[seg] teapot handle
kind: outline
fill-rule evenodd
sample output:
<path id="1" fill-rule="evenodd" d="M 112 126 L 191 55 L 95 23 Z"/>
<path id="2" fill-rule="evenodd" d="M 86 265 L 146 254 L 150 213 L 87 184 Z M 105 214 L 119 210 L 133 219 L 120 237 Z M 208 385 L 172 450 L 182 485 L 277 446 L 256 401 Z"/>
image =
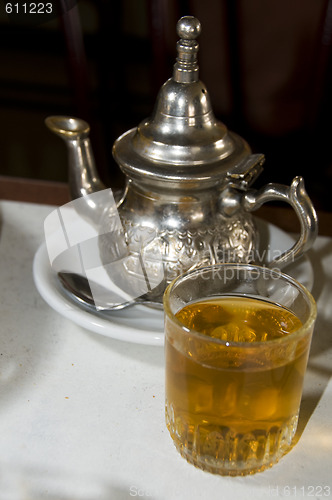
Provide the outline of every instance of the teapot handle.
<path id="1" fill-rule="evenodd" d="M 316 213 L 311 201 L 307 194 L 304 185 L 304 181 L 302 177 L 297 176 L 293 180 L 290 186 L 280 184 L 270 183 L 257 190 L 250 190 L 244 193 L 241 200 L 241 204 L 245 210 L 250 212 L 259 209 L 265 202 L 278 200 L 283 201 L 291 205 L 298 217 L 301 226 L 301 230 L 299 238 L 293 246 L 278 257 L 270 262 L 269 266 L 274 266 L 282 267 L 298 258 L 312 246 L 318 234 L 318 222 Z"/>

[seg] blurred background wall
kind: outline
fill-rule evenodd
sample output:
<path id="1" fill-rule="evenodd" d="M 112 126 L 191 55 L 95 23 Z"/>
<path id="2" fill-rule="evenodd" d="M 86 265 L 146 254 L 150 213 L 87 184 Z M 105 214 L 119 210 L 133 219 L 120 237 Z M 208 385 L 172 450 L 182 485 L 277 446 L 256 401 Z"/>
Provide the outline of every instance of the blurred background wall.
<path id="1" fill-rule="evenodd" d="M 38 20 L 22 16 L 10 17 L 2 6 L 0 14 L 0 175 L 62 181 L 67 181 L 66 146 L 44 126 L 44 117 L 54 114 L 76 115 L 89 120 L 96 159 L 101 178 L 113 186 L 120 186 L 124 180 L 111 156 L 112 144 L 119 135 L 151 114 L 159 87 L 171 75 L 176 52 L 176 21 L 183 15 L 195 15 L 202 23 L 202 33 L 199 39 L 200 76 L 208 88 L 215 113 L 227 126 L 247 139 L 254 152 L 263 152 L 266 156 L 265 170 L 255 185 L 271 181 L 289 184 L 295 175 L 304 175 L 307 190 L 317 208 L 331 210 L 332 155 L 331 140 L 331 78 L 332 0 L 185 0 L 59 0 L 51 2 L 56 10 L 51 20 Z"/>

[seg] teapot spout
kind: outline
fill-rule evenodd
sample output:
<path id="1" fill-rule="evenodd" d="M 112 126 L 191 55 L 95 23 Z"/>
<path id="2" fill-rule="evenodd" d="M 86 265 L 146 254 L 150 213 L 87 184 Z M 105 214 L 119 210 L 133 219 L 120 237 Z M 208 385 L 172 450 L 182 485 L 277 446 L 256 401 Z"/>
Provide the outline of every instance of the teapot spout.
<path id="1" fill-rule="evenodd" d="M 91 194 L 106 188 L 99 178 L 96 168 L 89 136 L 90 128 L 88 123 L 81 119 L 72 117 L 60 116 L 51 116 L 46 118 L 45 123 L 48 128 L 54 133 L 63 139 L 67 145 L 69 157 L 69 185 L 71 198 L 74 199 Z"/>
<path id="2" fill-rule="evenodd" d="M 51 116 L 46 118 L 45 123 L 50 130 L 64 140 L 68 149 L 69 173 L 69 186 L 71 199 L 77 199 L 105 189 L 105 186 L 99 178 L 95 164 L 94 157 L 89 137 L 90 128 L 88 123 L 81 119 L 73 117 L 61 116 Z M 99 220 L 106 206 L 95 207 L 92 211 L 87 198 L 86 210 L 84 210 L 85 216 L 96 224 Z"/>

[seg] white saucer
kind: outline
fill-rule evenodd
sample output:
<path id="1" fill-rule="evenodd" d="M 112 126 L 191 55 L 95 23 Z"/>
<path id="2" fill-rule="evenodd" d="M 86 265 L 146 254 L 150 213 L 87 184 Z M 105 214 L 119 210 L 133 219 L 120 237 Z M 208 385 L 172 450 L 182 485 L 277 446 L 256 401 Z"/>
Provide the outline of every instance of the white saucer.
<path id="1" fill-rule="evenodd" d="M 43 298 L 54 310 L 75 323 L 93 332 L 115 339 L 135 343 L 160 346 L 164 345 L 163 320 L 163 312 L 145 306 L 139 305 L 119 311 L 109 313 L 101 312 L 95 313 L 84 310 L 77 304 L 71 301 L 62 290 L 55 273 L 51 268 L 48 254 L 45 243 L 40 246 L 35 255 L 33 265 L 33 274 L 36 287 Z M 288 234 L 271 224 L 266 223 L 256 218 L 256 222 L 261 236 L 261 242 L 262 248 L 270 247 L 270 252 L 274 255 L 274 251 L 285 250 L 292 246 L 294 239 Z M 282 270 L 292 276 L 311 290 L 313 283 L 313 271 L 309 258 L 305 256 Z"/>

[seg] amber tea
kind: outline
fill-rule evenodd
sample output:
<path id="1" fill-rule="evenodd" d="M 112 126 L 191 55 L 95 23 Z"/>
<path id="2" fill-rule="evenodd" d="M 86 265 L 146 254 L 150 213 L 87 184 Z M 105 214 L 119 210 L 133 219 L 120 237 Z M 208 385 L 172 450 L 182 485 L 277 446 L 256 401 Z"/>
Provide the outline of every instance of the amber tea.
<path id="1" fill-rule="evenodd" d="M 175 315 L 187 331 L 179 337 L 176 331 L 179 326 L 166 317 L 166 419 L 168 428 L 177 448 L 187 460 L 210 471 L 232 475 L 252 473 L 272 465 L 289 449 L 297 427 L 298 414 L 310 342 L 309 336 L 286 343 L 281 340 L 301 328 L 301 320 L 288 309 L 264 300 L 239 296 L 229 296 L 200 301 L 187 305 Z"/>

